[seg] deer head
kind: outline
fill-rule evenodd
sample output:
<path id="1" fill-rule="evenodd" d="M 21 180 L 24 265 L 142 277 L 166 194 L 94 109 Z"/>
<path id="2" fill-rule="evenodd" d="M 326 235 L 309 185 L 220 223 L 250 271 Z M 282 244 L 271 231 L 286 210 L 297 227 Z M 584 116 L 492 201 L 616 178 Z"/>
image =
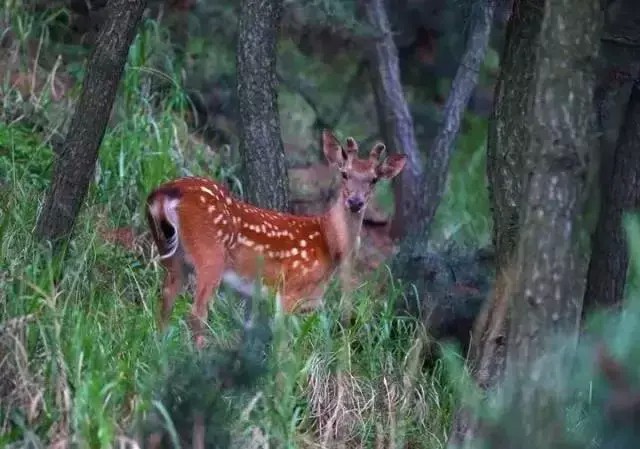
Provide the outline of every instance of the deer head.
<path id="1" fill-rule="evenodd" d="M 406 155 L 394 154 L 383 160 L 382 157 L 386 149 L 384 143 L 377 143 L 373 145 L 367 158 L 358 158 L 358 143 L 351 137 L 346 138 L 346 149 L 342 146 L 332 133 L 326 130 L 323 133 L 323 151 L 330 165 L 334 167 L 340 172 L 342 179 L 342 184 L 340 189 L 341 201 L 344 208 L 352 214 L 362 214 L 366 207 L 377 182 L 381 179 L 392 179 L 402 171 L 406 162 Z"/>

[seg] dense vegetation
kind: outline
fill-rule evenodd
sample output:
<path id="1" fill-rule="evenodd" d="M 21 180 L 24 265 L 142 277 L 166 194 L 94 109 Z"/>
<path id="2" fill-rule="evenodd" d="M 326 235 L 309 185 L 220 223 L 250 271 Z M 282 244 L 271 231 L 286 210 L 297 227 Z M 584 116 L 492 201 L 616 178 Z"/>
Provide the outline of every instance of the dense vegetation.
<path id="1" fill-rule="evenodd" d="M 489 448 L 530 447 L 509 425 L 519 418 L 512 408 L 519 386 L 508 383 L 485 403 L 477 402 L 479 392 L 463 368 L 464 354 L 433 339 L 425 320 L 396 312 L 406 289 L 383 263 L 360 277 L 352 326 L 341 326 L 338 288 L 331 288 L 324 310 L 301 316 L 285 316 L 268 297 L 256 303 L 251 327 L 246 320 L 245 302 L 222 290 L 209 315 L 211 344 L 202 352 L 193 350 L 184 316 L 190 305 L 189 295 L 180 296 L 167 334 L 159 335 L 156 322 L 162 271 L 146 231 L 143 210 L 144 199 L 153 187 L 174 176 L 194 173 L 223 181 L 238 195 L 243 195 L 236 131 L 222 116 L 235 114 L 224 102 L 236 68 L 232 29 L 237 23 L 237 12 L 227 0 L 207 4 L 208 30 L 189 27 L 190 37 L 184 41 L 174 15 L 146 17 L 132 45 L 110 121 L 100 149 L 95 175 L 71 241 L 59 252 L 32 237 L 37 218 L 83 77 L 91 45 L 69 38 L 70 14 L 62 6 L 34 7 L 29 2 L 5 1 L 0 22 L 0 355 L 0 447 L 114 447 L 118 444 L 151 444 L 155 432 L 162 431 L 168 447 L 179 440 L 188 441 L 199 412 L 204 414 L 208 447 L 384 447 L 436 449 L 446 447 L 460 398 L 483 418 Z M 554 447 L 628 448 L 637 440 L 637 333 L 640 316 L 640 224 L 630 216 L 624 223 L 631 259 L 623 313 L 588 315 L 575 358 L 565 357 L 570 343 L 560 335 L 554 350 L 537 362 L 535 371 L 546 413 L 540 418 Z M 312 167 L 321 156 L 314 130 L 319 116 L 331 117 L 337 134 L 369 142 L 378 135 L 374 101 L 368 86 L 351 86 L 357 99 L 343 103 L 345 87 L 361 63 L 347 52 L 336 54 L 330 62 L 295 42 L 295 31 L 287 30 L 278 42 L 279 104 L 282 137 L 290 167 Z M 487 114 L 467 112 L 451 163 L 446 189 L 428 241 L 432 248 L 484 248 L 490 244 L 492 227 L 486 181 Z M 351 2 L 314 1 L 308 7 L 313 20 L 366 35 Z M 446 95 L 450 76 L 438 76 L 428 89 L 407 83 L 405 93 L 417 118 L 434 115 L 429 99 Z M 498 64 L 497 51 L 490 48 L 480 75 L 480 88 L 491 87 Z M 394 207 L 390 186 L 382 182 L 376 193 L 376 206 L 388 214 Z M 225 113 L 198 123 L 202 107 L 217 102 Z M 572 360 L 558 371 L 546 372 L 552 358 Z M 416 118 L 416 133 L 423 145 L 430 131 Z M 294 199 L 306 196 L 303 190 L 291 192 Z M 466 2 L 454 2 L 458 14 Z M 404 67 L 405 77 L 416 76 Z"/>
<path id="2" fill-rule="evenodd" d="M 110 125 L 102 143 L 96 174 L 74 238 L 63 256 L 52 257 L 49 250 L 33 240 L 32 231 L 48 180 L 55 149 L 72 108 L 76 87 L 59 100 L 52 89 L 60 73 L 43 61 L 30 59 L 29 44 L 39 43 L 41 56 L 65 52 L 65 76 L 82 77 L 84 49 L 78 46 L 66 48 L 52 38 L 58 23 L 54 12 L 39 15 L 18 8 L 5 10 L 5 21 L 18 38 L 7 52 L 20 61 L 18 74 L 38 66 L 36 91 L 22 91 L 13 83 L 9 69 L 3 85 L 0 136 L 1 215 L 0 286 L 2 381 L 0 399 L 1 446 L 14 442 L 74 442 L 83 447 L 109 447 L 115 440 L 143 432 L 149 422 L 180 429 L 185 423 L 168 424 L 166 410 L 179 410 L 184 387 L 197 393 L 194 402 L 228 411 L 224 420 L 233 430 L 233 438 L 250 438 L 259 446 L 262 439 L 278 447 L 314 446 L 333 429 L 343 438 L 370 441 L 387 437 L 390 424 L 399 438 L 426 448 L 444 447 L 453 398 L 439 364 L 423 373 L 419 356 L 429 336 L 417 320 L 394 316 L 392 304 L 396 294 L 393 285 L 385 298 L 360 290 L 356 303 L 356 325 L 346 331 L 338 326 L 337 306 L 307 317 L 268 315 L 269 332 L 254 338 L 272 340 L 267 365 L 247 362 L 249 380 L 245 391 L 230 391 L 237 399 L 218 402 L 220 375 L 215 360 L 234 349 L 242 334 L 242 303 L 230 296 L 218 299 L 210 322 L 214 345 L 201 357 L 192 352 L 183 316 L 189 305 L 186 294 L 177 304 L 170 332 L 163 338 L 155 332 L 161 270 L 146 239 L 132 240 L 129 250 L 109 239 L 122 227 L 143 231 L 142 202 L 152 187 L 176 174 L 200 174 L 227 181 L 241 194 L 235 165 L 220 162 L 221 156 L 191 134 L 184 117 L 188 104 L 163 26 L 147 19 L 133 45 Z M 309 138 L 299 134 L 307 109 L 296 96 L 283 91 L 280 102 L 285 140 L 308 142 Z M 232 69 L 220 49 L 206 48 L 215 75 Z M 366 125 L 355 114 L 340 130 L 363 133 Z M 481 139 L 468 137 L 463 145 L 468 152 L 481 154 Z M 310 65 L 285 42 L 281 53 L 299 58 L 298 68 Z M 331 70 L 324 69 L 317 77 L 329 84 Z M 454 179 L 460 196 L 469 188 Z M 442 230 L 452 227 L 444 212 Z M 242 413 L 241 419 L 232 419 L 232 413 Z"/>

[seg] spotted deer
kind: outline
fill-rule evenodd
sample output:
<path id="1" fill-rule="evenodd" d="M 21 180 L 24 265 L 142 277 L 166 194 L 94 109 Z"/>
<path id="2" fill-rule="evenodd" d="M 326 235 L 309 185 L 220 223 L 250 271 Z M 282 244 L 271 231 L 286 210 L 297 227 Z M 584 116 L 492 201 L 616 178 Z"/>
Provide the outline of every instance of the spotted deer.
<path id="1" fill-rule="evenodd" d="M 244 295 L 252 295 L 257 281 L 261 287 L 275 292 L 285 312 L 310 311 L 320 305 L 328 282 L 338 270 L 344 287 L 353 251 L 359 239 L 365 209 L 378 179 L 393 179 L 405 166 L 406 156 L 395 154 L 381 160 L 386 145 L 378 143 L 373 146 L 367 158 L 359 158 L 357 141 L 349 137 L 344 148 L 332 133 L 325 130 L 323 134 L 323 151 L 329 163 L 342 177 L 339 191 L 326 213 L 314 216 L 299 216 L 256 207 L 233 197 L 225 187 L 214 181 L 199 177 L 184 177 L 163 184 L 149 194 L 146 205 L 146 216 L 166 274 L 163 287 L 160 329 L 165 327 L 176 297 L 184 287 L 184 274 L 192 269 L 196 279 L 195 293 L 189 323 L 197 347 L 203 345 L 202 322 L 206 321 L 209 301 L 221 282 Z"/>

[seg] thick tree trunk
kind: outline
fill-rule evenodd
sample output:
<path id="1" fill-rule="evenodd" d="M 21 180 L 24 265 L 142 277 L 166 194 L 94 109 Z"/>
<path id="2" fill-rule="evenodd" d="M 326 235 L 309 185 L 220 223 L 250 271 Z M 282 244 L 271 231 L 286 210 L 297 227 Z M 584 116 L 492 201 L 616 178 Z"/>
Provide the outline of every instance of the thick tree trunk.
<path id="1" fill-rule="evenodd" d="M 594 132 L 593 95 L 595 84 L 595 61 L 599 51 L 602 20 L 599 0 L 554 0 L 546 2 L 537 53 L 538 64 L 535 72 L 531 137 L 524 166 L 527 180 L 523 194 L 522 226 L 518 243 L 512 313 L 507 352 L 507 362 L 511 385 L 515 387 L 512 409 L 517 419 L 516 425 L 522 430 L 520 439 L 530 447 L 546 447 L 550 442 L 546 416 L 554 398 L 547 391 L 563 391 L 561 384 L 566 377 L 560 375 L 571 357 L 550 357 L 540 364 L 542 358 L 555 353 L 559 337 L 569 348 L 577 335 L 581 315 L 586 267 L 580 260 L 578 235 L 582 231 L 581 217 L 588 171 L 597 143 Z"/>
<path id="2" fill-rule="evenodd" d="M 494 107 L 489 126 L 487 146 L 487 173 L 492 211 L 496 268 L 496 280 L 492 293 L 488 298 L 475 322 L 470 345 L 468 364 L 473 379 L 482 390 L 489 390 L 498 385 L 502 378 L 506 362 L 506 349 L 510 300 L 514 276 L 512 260 L 519 233 L 519 208 L 522 202 L 522 185 L 525 179 L 523 167 L 531 136 L 529 126 L 531 114 L 531 99 L 535 69 L 537 65 L 536 50 L 543 17 L 544 0 L 529 0 L 515 3 L 507 27 L 504 47 L 501 59 L 501 69 L 495 90 Z M 478 428 L 477 417 L 463 407 L 456 412 L 449 440 L 449 447 L 463 446 L 474 441 Z"/>
<path id="3" fill-rule="evenodd" d="M 515 3 L 508 25 L 505 45 L 501 60 L 501 70 L 495 91 L 494 108 L 488 131 L 487 154 L 487 172 L 490 202 L 492 210 L 494 241 L 498 268 L 505 268 L 509 263 L 518 238 L 519 216 L 522 194 L 522 185 L 524 180 L 523 163 L 526 157 L 525 150 L 529 147 L 530 137 L 529 123 L 531 111 L 530 103 L 533 79 L 537 62 L 535 55 L 542 19 L 544 0 L 528 0 Z"/>
<path id="4" fill-rule="evenodd" d="M 613 160 L 608 184 L 602 184 L 603 196 L 599 221 L 594 237 L 592 257 L 589 269 L 585 302 L 588 302 L 590 308 L 619 306 L 623 297 L 629 260 L 627 245 L 622 226 L 623 214 L 628 211 L 635 211 L 640 205 L 640 89 L 637 84 L 633 88 Z"/>
<path id="5" fill-rule="evenodd" d="M 620 305 L 624 291 L 628 262 L 627 246 L 623 236 L 621 221 L 623 212 L 640 206 L 639 172 L 640 168 L 639 136 L 640 130 L 640 109 L 637 84 L 640 77 L 640 10 L 635 0 L 620 0 L 611 3 L 607 9 L 608 13 L 602 40 L 603 54 L 606 59 L 606 68 L 601 77 L 596 96 L 599 129 L 601 133 L 600 146 L 600 186 L 601 198 L 598 222 L 593 238 L 592 254 L 588 275 L 583 314 L 599 307 L 616 307 Z"/>
<path id="6" fill-rule="evenodd" d="M 289 211 L 289 186 L 277 101 L 276 48 L 283 6 L 282 0 L 242 0 L 240 6 L 239 31 L 237 49 L 237 87 L 239 107 L 240 148 L 243 166 L 243 182 L 246 193 L 246 199 L 253 204 L 282 211 Z"/>
<path id="7" fill-rule="evenodd" d="M 518 10 L 512 13 L 507 30 L 506 42 L 502 58 L 501 72 L 496 86 L 494 108 L 489 127 L 487 147 L 487 173 L 492 211 L 496 268 L 496 283 L 493 294 L 487 302 L 476 324 L 471 344 L 470 363 L 477 382 L 482 388 L 490 388 L 499 380 L 504 368 L 505 356 L 507 305 L 506 287 L 512 280 L 513 274 L 509 272 L 519 232 L 519 208 L 522 203 L 522 184 L 524 180 L 523 166 L 531 138 L 529 124 L 531 113 L 531 98 L 535 68 L 537 64 L 536 54 L 537 40 L 541 25 L 544 0 L 531 0 L 517 3 Z"/>
<path id="8" fill-rule="evenodd" d="M 392 234 L 398 236 L 419 231 L 416 217 L 421 217 L 424 192 L 424 170 L 421 156 L 418 150 L 413 121 L 403 90 L 399 69 L 398 54 L 391 28 L 383 0 L 365 0 L 364 5 L 364 14 L 377 35 L 370 51 L 369 66 L 382 137 L 389 150 L 407 155 L 407 163 L 403 171 L 393 182 L 395 205 L 395 213 L 392 225 Z"/>
<path id="9" fill-rule="evenodd" d="M 52 181 L 36 226 L 36 235 L 41 238 L 55 241 L 68 236 L 71 232 L 94 172 L 99 149 L 108 121 L 119 83 L 127 58 L 129 48 L 146 5 L 146 0 L 114 0 L 108 3 L 107 21 L 102 25 L 96 45 L 90 57 L 80 96 L 61 152 L 55 160 Z"/>

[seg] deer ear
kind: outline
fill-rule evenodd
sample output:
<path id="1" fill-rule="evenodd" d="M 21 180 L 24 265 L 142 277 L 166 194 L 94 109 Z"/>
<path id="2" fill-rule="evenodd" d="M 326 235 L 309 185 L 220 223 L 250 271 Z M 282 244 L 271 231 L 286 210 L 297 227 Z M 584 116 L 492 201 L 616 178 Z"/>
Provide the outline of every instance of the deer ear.
<path id="1" fill-rule="evenodd" d="M 323 151 L 329 163 L 341 169 L 345 164 L 347 157 L 346 153 L 334 135 L 328 130 L 324 130 L 322 135 L 323 141 Z"/>
<path id="2" fill-rule="evenodd" d="M 379 177 L 387 179 L 391 179 L 398 175 L 403 169 L 405 165 L 406 161 L 406 155 L 394 154 L 387 158 L 379 165 L 377 169 L 377 173 Z"/>

